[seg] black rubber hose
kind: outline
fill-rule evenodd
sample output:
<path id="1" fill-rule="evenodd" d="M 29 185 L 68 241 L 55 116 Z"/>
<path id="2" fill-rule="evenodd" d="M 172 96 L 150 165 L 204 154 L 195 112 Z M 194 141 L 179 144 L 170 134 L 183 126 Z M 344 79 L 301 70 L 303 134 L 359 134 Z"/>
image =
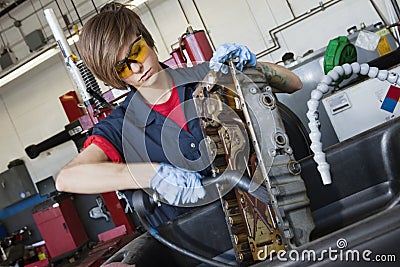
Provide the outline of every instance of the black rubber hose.
<path id="1" fill-rule="evenodd" d="M 217 183 L 228 184 L 236 187 L 258 199 L 266 204 L 270 204 L 270 200 L 268 196 L 266 188 L 262 185 L 258 185 L 253 191 L 251 185 L 251 181 L 249 177 L 243 174 L 238 171 L 224 171 L 221 175 L 214 177 L 206 177 L 202 179 L 202 186 L 206 186 L 212 183 Z"/>
<path id="2" fill-rule="evenodd" d="M 170 242 L 161 236 L 156 229 L 150 226 L 145 217 L 150 212 L 146 206 L 153 206 L 155 203 L 150 204 L 148 195 L 139 190 L 133 193 L 132 198 L 132 203 L 142 225 L 149 233 L 156 240 L 168 247 L 182 254 L 212 266 L 219 266 L 223 267 L 228 266 L 233 266 L 228 264 L 201 256 L 186 249 L 184 249 Z M 268 197 L 267 191 L 265 187 L 259 184 L 255 190 L 251 190 L 251 181 L 249 177 L 237 171 L 226 171 L 222 174 L 215 177 L 204 177 L 202 180 L 202 185 L 205 186 L 215 183 L 226 183 L 234 186 L 244 191 L 263 202 L 270 205 L 270 200 Z"/>
<path id="3" fill-rule="evenodd" d="M 231 265 L 216 260 L 210 259 L 178 246 L 170 242 L 161 236 L 158 231 L 154 228 L 150 226 L 145 217 L 149 212 L 145 206 L 140 203 L 147 202 L 145 198 L 150 198 L 147 194 L 140 190 L 138 190 L 133 193 L 132 198 L 132 203 L 140 221 L 144 229 L 148 231 L 151 236 L 162 244 L 184 255 L 195 259 L 199 261 L 212 266 L 223 267 L 231 267 L 235 265 Z"/>

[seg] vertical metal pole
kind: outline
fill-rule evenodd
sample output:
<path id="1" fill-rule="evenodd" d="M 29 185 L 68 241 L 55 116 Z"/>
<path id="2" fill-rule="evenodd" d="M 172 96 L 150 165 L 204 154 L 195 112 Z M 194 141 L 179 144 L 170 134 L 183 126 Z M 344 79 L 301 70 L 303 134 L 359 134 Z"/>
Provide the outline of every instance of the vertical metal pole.
<path id="1" fill-rule="evenodd" d="M 91 0 L 92 3 L 97 14 L 99 13 L 99 12 L 96 5 L 95 4 L 93 0 Z"/>
<path id="2" fill-rule="evenodd" d="M 83 22 L 80 16 L 76 6 L 74 2 L 72 1 L 74 0 L 71 0 L 71 3 L 74 9 L 81 24 L 81 26 L 83 26 Z"/>
<path id="3" fill-rule="evenodd" d="M 86 90 L 86 86 L 84 81 L 77 68 L 72 61 L 71 56 L 73 54 L 66 38 L 61 28 L 53 9 L 45 9 L 44 12 L 45 17 L 49 25 L 55 39 L 60 49 L 63 56 L 65 62 L 77 86 L 78 92 L 82 98 L 84 102 L 90 101 L 91 97 Z"/>
<path id="4" fill-rule="evenodd" d="M 394 8 L 395 12 L 397 16 L 397 21 L 399 21 L 400 19 L 400 10 L 399 6 L 397 2 L 397 0 L 391 0 L 391 2 Z"/>
<path id="5" fill-rule="evenodd" d="M 192 0 L 192 2 L 200 19 L 203 26 L 206 34 L 207 34 L 208 38 L 213 49 L 214 51 L 216 48 L 208 31 L 208 29 L 205 24 L 204 20 L 196 3 L 195 0 Z"/>

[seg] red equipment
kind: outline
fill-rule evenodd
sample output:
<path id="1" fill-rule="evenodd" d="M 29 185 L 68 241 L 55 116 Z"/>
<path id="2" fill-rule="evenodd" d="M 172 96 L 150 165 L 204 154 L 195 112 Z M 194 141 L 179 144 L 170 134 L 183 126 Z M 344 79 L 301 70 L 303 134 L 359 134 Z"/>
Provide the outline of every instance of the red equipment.
<path id="1" fill-rule="evenodd" d="M 127 233 L 132 233 L 134 230 L 134 226 L 132 221 L 130 217 L 125 214 L 124 208 L 125 208 L 118 198 L 115 192 L 109 192 L 103 193 L 101 195 L 106 206 L 116 227 L 123 225 L 125 226 Z M 76 94 L 67 93 L 68 98 L 60 97 L 60 101 L 62 102 L 64 109 L 67 115 L 70 114 L 79 114 L 80 109 L 78 105 L 69 105 L 65 104 L 65 99 L 68 99 L 68 102 L 76 103 L 75 102 L 79 103 L 79 100 Z M 102 109 L 99 109 L 98 114 L 104 114 L 99 117 L 94 117 L 95 119 L 99 121 L 104 118 L 109 114 L 108 109 L 106 109 L 107 113 L 101 113 Z M 83 115 L 78 118 L 79 119 L 88 117 L 88 115 Z M 72 96 L 76 98 L 74 101 L 70 99 Z M 74 116 L 69 115 L 68 118 L 72 117 Z M 94 115 L 90 111 L 88 113 Z M 126 91 L 125 94 L 130 93 Z M 92 124 L 90 128 L 94 126 Z M 93 116 L 89 117 L 93 118 Z"/>
<path id="2" fill-rule="evenodd" d="M 183 51 L 186 50 L 188 56 L 190 60 L 193 65 L 210 60 L 213 54 L 213 50 L 207 38 L 204 30 L 199 30 L 195 31 L 189 26 L 184 34 L 180 38 L 179 43 L 179 47 L 173 50 L 170 54 L 171 58 L 165 61 L 164 63 L 172 68 L 182 67 L 186 67 L 187 59 Z"/>
<path id="3" fill-rule="evenodd" d="M 88 237 L 81 222 L 73 204 L 71 197 L 66 197 L 62 196 L 61 199 L 54 197 L 36 206 L 33 212 L 33 217 L 35 221 L 43 239 L 46 243 L 46 247 L 49 254 L 50 258 L 54 258 L 75 250 L 82 246 L 88 239 Z"/>

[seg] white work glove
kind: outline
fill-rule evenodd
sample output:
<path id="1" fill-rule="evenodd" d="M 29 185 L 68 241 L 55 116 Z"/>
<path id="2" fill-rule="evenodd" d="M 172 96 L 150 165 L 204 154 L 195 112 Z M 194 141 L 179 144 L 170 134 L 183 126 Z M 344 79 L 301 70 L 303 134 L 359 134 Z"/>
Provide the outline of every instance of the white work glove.
<path id="1" fill-rule="evenodd" d="M 204 198 L 205 194 L 205 191 L 201 183 L 202 176 L 198 173 L 193 171 L 189 171 L 177 168 L 165 163 L 160 163 L 160 164 L 150 182 L 150 187 L 158 193 L 169 204 L 176 206 L 180 204 L 196 203 L 200 199 Z"/>
<path id="2" fill-rule="evenodd" d="M 235 64 L 236 69 L 242 71 L 244 66 L 248 64 L 249 65 L 255 67 L 257 62 L 256 56 L 245 46 L 233 43 L 226 43 L 217 48 L 217 49 L 214 53 L 212 58 L 210 60 L 209 67 L 216 72 L 220 71 L 225 74 L 229 73 L 228 72 L 228 67 L 226 64 L 228 60 L 232 60 Z"/>

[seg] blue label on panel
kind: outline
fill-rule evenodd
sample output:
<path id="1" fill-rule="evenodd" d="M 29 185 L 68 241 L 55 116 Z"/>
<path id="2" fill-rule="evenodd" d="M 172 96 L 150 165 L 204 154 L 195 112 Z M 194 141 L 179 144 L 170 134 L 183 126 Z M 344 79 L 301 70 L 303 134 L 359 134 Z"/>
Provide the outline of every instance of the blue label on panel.
<path id="1" fill-rule="evenodd" d="M 389 112 L 393 113 L 398 102 L 398 101 L 395 100 L 390 98 L 385 98 L 381 106 L 381 109 L 385 110 Z"/>

